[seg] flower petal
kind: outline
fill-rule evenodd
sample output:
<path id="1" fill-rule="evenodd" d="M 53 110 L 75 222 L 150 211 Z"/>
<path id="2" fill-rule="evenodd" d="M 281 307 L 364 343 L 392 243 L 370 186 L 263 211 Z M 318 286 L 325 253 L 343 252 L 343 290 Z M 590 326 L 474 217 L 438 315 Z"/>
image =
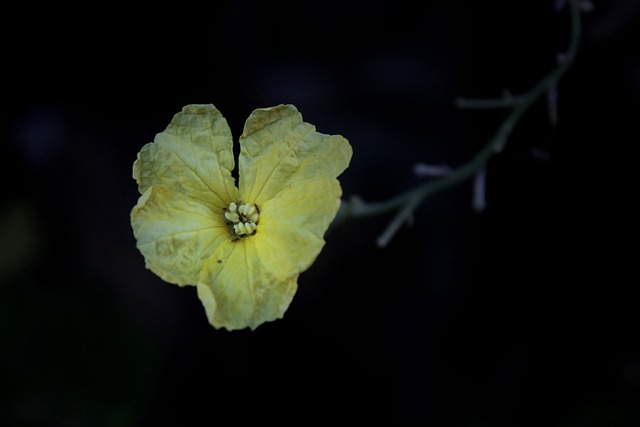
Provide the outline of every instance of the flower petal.
<path id="1" fill-rule="evenodd" d="M 265 269 L 279 280 L 304 271 L 312 264 L 325 244 L 323 236 L 338 210 L 342 193 L 340 186 L 336 178 L 321 177 L 293 184 L 280 193 L 277 197 L 266 202 L 261 209 L 260 221 L 257 233 L 254 237 L 258 255 Z"/>
<path id="2" fill-rule="evenodd" d="M 229 241 L 228 228 L 221 219 L 221 215 L 215 215 L 209 207 L 165 186 L 151 186 L 144 192 L 131 212 L 131 221 L 138 248 L 145 258 L 146 266 L 165 281 L 182 286 L 196 284 L 204 263 L 223 241 Z"/>
<path id="3" fill-rule="evenodd" d="M 133 176 L 137 183 L 141 194 L 154 185 L 165 185 L 173 190 L 187 195 L 213 208 L 222 208 L 227 206 L 230 201 L 237 199 L 237 190 L 231 172 L 234 168 L 233 141 L 227 122 L 213 105 L 186 105 L 181 112 L 176 114 L 164 132 L 157 134 L 153 143 L 146 144 L 139 153 L 133 167 Z"/>
<path id="4" fill-rule="evenodd" d="M 291 302 L 297 289 L 297 274 L 282 280 L 277 280 L 263 269 L 256 252 L 253 238 L 245 238 L 234 242 L 226 240 L 205 264 L 197 288 L 198 295 L 202 302 L 210 323 L 216 328 L 224 328 L 231 330 L 247 328 L 254 329 L 265 322 L 281 318 Z"/>
<path id="5" fill-rule="evenodd" d="M 241 149 L 239 158 L 240 192 L 241 199 L 245 202 L 254 203 L 261 207 L 264 202 L 275 197 L 278 193 L 293 183 L 306 180 L 312 177 L 325 176 L 335 178 L 343 172 L 349 164 L 352 154 L 352 150 L 347 140 L 339 135 L 327 135 L 316 132 L 314 126 L 303 122 L 301 115 L 293 105 L 281 105 L 274 107 L 255 110 L 246 121 L 243 133 L 240 138 Z"/>

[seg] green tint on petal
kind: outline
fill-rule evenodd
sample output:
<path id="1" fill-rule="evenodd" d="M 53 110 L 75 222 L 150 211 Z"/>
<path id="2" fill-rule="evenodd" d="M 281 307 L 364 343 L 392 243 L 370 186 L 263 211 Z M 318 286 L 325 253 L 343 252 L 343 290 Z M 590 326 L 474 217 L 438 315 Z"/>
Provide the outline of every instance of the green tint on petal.
<path id="1" fill-rule="evenodd" d="M 254 238 L 250 237 L 233 242 L 225 241 L 205 264 L 197 289 L 198 295 L 204 306 L 210 323 L 216 328 L 224 328 L 231 330 L 249 328 L 254 329 L 265 322 L 281 318 L 291 302 L 297 289 L 297 275 L 278 281 L 263 269 L 256 251 Z"/>
<path id="2" fill-rule="evenodd" d="M 207 206 L 165 186 L 160 185 L 148 188 L 131 211 L 131 221 L 138 248 L 145 258 L 146 266 L 165 281 L 182 286 L 196 284 L 205 261 L 223 242 L 229 240 L 229 231 L 218 212 L 214 212 Z"/>
<path id="3" fill-rule="evenodd" d="M 352 155 L 352 150 L 347 140 L 339 135 L 327 135 L 316 132 L 314 126 L 303 122 L 302 116 L 293 105 L 280 105 L 275 107 L 254 110 L 246 122 L 243 133 L 240 138 L 241 147 L 239 160 L 240 188 L 240 195 L 243 202 L 254 203 L 261 208 L 263 204 L 294 183 L 321 176 L 335 178 L 347 168 Z"/>
<path id="4" fill-rule="evenodd" d="M 230 201 L 237 199 L 238 193 L 231 172 L 235 165 L 233 154 L 233 142 L 229 126 L 218 110 L 212 105 L 186 105 L 181 112 L 175 115 L 165 131 L 156 135 L 153 143 L 146 144 L 141 150 L 133 167 L 133 177 L 137 181 L 140 193 L 144 193 L 151 186 L 164 185 L 191 198 L 211 207 L 221 209 L 227 206 Z"/>
<path id="5" fill-rule="evenodd" d="M 293 184 L 282 191 L 277 197 L 266 202 L 262 205 L 260 221 L 255 239 L 256 249 L 264 268 L 279 280 L 304 271 L 312 264 L 325 244 L 324 235 L 331 222 L 335 217 L 340 204 L 341 188 L 336 178 L 320 177 Z"/>

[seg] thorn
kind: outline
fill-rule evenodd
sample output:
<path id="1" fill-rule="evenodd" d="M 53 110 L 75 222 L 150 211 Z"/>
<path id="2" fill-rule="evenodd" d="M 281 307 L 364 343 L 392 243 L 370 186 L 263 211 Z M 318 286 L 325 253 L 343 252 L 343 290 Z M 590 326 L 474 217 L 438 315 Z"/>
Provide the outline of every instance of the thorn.
<path id="1" fill-rule="evenodd" d="M 429 165 L 422 163 L 416 163 L 413 168 L 413 173 L 417 176 L 442 176 L 447 175 L 451 172 L 451 168 L 447 166 L 441 166 Z"/>
<path id="2" fill-rule="evenodd" d="M 486 207 L 485 186 L 486 188 L 486 167 L 482 167 L 476 174 L 474 178 L 473 189 L 472 207 L 476 213 L 481 213 Z"/>

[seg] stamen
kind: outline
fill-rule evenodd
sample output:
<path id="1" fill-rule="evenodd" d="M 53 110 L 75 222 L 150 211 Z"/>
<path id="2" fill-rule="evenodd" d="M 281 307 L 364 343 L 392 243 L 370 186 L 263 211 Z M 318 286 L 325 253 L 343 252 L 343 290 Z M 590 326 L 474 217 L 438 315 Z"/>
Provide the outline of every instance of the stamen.
<path id="1" fill-rule="evenodd" d="M 248 234 L 247 233 L 247 231 L 245 226 L 246 225 L 241 222 L 238 222 L 234 227 L 235 230 L 238 235 Z"/>
<path id="2" fill-rule="evenodd" d="M 234 222 L 238 222 L 240 219 L 238 214 L 236 213 L 225 212 L 225 218 L 230 221 Z"/>
<path id="3" fill-rule="evenodd" d="M 242 237 L 246 237 L 255 233 L 257 228 L 257 224 L 259 219 L 259 211 L 257 206 L 248 203 L 246 204 L 230 202 L 228 209 L 224 210 L 224 216 L 227 221 L 227 225 L 231 226 L 232 241 L 235 241 Z"/>

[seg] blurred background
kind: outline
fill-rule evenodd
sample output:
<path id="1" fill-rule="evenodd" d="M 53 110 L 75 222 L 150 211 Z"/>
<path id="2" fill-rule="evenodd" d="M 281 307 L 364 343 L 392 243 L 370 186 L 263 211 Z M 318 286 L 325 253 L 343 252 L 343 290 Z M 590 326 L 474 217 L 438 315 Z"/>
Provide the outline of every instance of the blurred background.
<path id="1" fill-rule="evenodd" d="M 354 220 L 331 229 L 324 249 L 313 266 L 299 278 L 299 290 L 284 318 L 250 331 L 213 330 L 193 288 L 179 288 L 162 281 L 145 268 L 130 228 L 129 213 L 139 195 L 130 171 L 138 150 L 166 127 L 175 113 L 189 103 L 213 103 L 222 111 L 236 139 L 252 109 L 292 102 L 320 132 L 348 137 L 355 153 L 350 168 L 340 177 L 345 198 L 357 195 L 368 201 L 384 201 L 426 181 L 412 172 L 416 162 L 457 167 L 477 153 L 505 118 L 505 110 L 459 110 L 456 97 L 494 97 L 525 92 L 556 66 L 556 56 L 568 47 L 569 15 L 554 1 L 327 1 L 220 1 L 203 8 L 193 4 L 170 4 L 143 10 L 107 5 L 69 10 L 25 9 L 6 14 L 3 32 L 4 91 L 1 121 L 0 281 L 0 426 L 187 426 L 253 422 L 305 425 L 311 422 L 475 427 L 486 426 L 640 426 L 640 313 L 638 309 L 635 188 L 640 96 L 639 3 L 634 0 L 593 1 L 594 10 L 584 16 L 582 42 L 576 61 L 558 86 L 558 123 L 552 126 L 544 98 L 523 116 L 504 150 L 487 164 L 486 210 L 473 211 L 471 181 L 438 193 L 420 206 L 410 227 L 403 227 L 384 250 L 374 244 L 392 215 Z"/>

